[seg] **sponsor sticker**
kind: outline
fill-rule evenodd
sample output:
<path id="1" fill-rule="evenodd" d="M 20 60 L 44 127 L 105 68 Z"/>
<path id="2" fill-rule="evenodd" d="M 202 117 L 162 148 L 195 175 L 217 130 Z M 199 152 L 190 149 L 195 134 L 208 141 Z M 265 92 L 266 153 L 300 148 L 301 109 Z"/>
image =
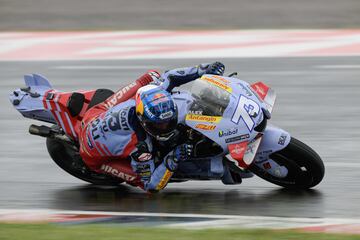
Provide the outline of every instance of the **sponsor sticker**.
<path id="1" fill-rule="evenodd" d="M 195 128 L 203 130 L 208 130 L 206 131 L 214 130 L 216 127 L 216 125 L 211 125 L 201 124 L 197 124 L 195 127 Z"/>
<path id="2" fill-rule="evenodd" d="M 244 142 L 240 143 L 232 144 L 228 145 L 229 151 L 230 154 L 232 158 L 236 160 L 241 167 L 243 167 L 244 163 L 243 164 L 243 159 L 247 146 L 247 142 Z"/>
<path id="3" fill-rule="evenodd" d="M 114 106 L 118 103 L 118 100 L 122 98 L 125 93 L 126 93 L 137 85 L 136 83 L 132 83 L 130 84 L 119 91 L 117 92 L 108 99 L 110 100 L 106 100 L 105 105 L 108 109 Z"/>
<path id="4" fill-rule="evenodd" d="M 228 143 L 239 141 L 240 141 L 250 138 L 250 135 L 248 134 L 242 134 L 244 135 L 236 136 L 231 138 L 225 139 L 225 142 Z"/>
<path id="5" fill-rule="evenodd" d="M 282 134 L 279 139 L 278 144 L 283 146 L 285 144 L 287 137 L 287 135 L 283 134 Z"/>
<path id="6" fill-rule="evenodd" d="M 128 123 L 128 112 L 129 108 L 124 108 L 126 109 L 121 110 L 119 116 L 120 114 L 120 123 L 123 130 L 130 130 Z"/>
<path id="7" fill-rule="evenodd" d="M 229 86 L 225 84 L 220 82 L 217 80 L 206 76 L 202 76 L 200 79 L 204 80 L 224 90 L 230 93 L 232 92 L 232 88 Z"/>
<path id="8" fill-rule="evenodd" d="M 165 120 L 163 119 L 168 119 L 174 116 L 172 115 L 175 114 L 171 111 L 168 111 L 169 112 L 162 113 L 159 117 L 161 118 L 159 119 Z"/>
<path id="9" fill-rule="evenodd" d="M 230 82 L 230 81 L 222 77 L 217 75 L 214 75 L 211 77 L 221 81 L 222 82 L 226 84 L 229 84 Z"/>
<path id="10" fill-rule="evenodd" d="M 199 115 L 191 114 L 187 114 L 186 116 L 186 120 L 193 121 L 204 122 L 208 122 L 217 123 L 221 121 L 222 117 L 218 116 L 213 116 Z"/>
<path id="11" fill-rule="evenodd" d="M 138 157 L 138 161 L 147 161 L 151 159 L 152 159 L 152 154 L 150 153 L 143 153 Z"/>
<path id="12" fill-rule="evenodd" d="M 127 181 L 133 181 L 136 177 L 125 173 L 120 171 L 117 169 L 111 167 L 111 166 L 103 164 L 101 167 L 101 170 L 112 175 L 116 177 L 121 178 Z"/>
<path id="13" fill-rule="evenodd" d="M 155 115 L 149 110 L 148 106 L 146 106 L 143 108 L 145 112 L 148 116 L 149 118 L 154 119 L 155 117 Z"/>
<path id="14" fill-rule="evenodd" d="M 187 113 L 189 114 L 196 115 L 203 115 L 203 111 L 201 110 L 191 110 Z"/>
<path id="15" fill-rule="evenodd" d="M 232 128 L 234 129 L 228 129 L 224 131 L 223 130 L 219 131 L 219 134 L 218 134 L 220 138 L 223 137 L 225 137 L 233 135 L 238 133 L 238 129 L 236 128 Z"/>
<path id="16" fill-rule="evenodd" d="M 244 158 L 245 155 L 248 147 L 248 142 L 239 142 L 241 143 L 229 144 L 228 146 L 229 152 L 231 156 L 235 161 L 236 159 L 236 165 L 242 168 L 246 168 L 245 169 L 249 166 L 249 164 Z"/>
<path id="17" fill-rule="evenodd" d="M 167 169 L 166 170 L 166 171 L 163 177 L 160 181 L 156 188 L 156 190 L 160 190 L 164 188 L 168 182 L 171 177 L 173 173 Z"/>

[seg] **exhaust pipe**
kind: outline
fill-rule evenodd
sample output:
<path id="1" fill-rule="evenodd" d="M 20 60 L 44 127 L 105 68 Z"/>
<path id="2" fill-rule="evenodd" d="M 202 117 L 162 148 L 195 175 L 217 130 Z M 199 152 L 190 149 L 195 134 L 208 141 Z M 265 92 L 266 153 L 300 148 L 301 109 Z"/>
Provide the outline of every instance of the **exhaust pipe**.
<path id="1" fill-rule="evenodd" d="M 66 135 L 62 132 L 59 132 L 55 130 L 50 127 L 46 126 L 43 125 L 39 126 L 32 124 L 29 128 L 29 132 L 31 135 L 35 135 L 47 138 L 49 138 L 61 141 L 71 145 L 74 149 L 78 151 L 78 149 L 77 144 Z"/>
<path id="2" fill-rule="evenodd" d="M 43 125 L 42 126 L 38 126 L 33 124 L 29 126 L 29 132 L 30 134 L 39 136 L 44 137 L 51 137 L 53 132 L 52 132 L 51 128 Z"/>

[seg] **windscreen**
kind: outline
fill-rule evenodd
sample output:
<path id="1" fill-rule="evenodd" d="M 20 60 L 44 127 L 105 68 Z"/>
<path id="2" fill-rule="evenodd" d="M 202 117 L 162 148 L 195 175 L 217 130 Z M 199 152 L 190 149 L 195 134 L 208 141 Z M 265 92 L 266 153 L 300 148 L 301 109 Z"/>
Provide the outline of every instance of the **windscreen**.
<path id="1" fill-rule="evenodd" d="M 211 116 L 222 116 L 225 110 L 229 103 L 230 99 L 230 93 L 202 79 L 197 79 L 194 83 L 191 89 L 191 91 L 194 101 L 190 109 L 190 113 L 195 114 Z"/>

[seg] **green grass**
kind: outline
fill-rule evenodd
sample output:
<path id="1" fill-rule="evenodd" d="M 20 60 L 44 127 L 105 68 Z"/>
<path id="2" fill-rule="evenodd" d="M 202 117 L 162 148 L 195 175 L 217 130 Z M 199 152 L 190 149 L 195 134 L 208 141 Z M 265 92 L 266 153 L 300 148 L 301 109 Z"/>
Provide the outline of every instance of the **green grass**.
<path id="1" fill-rule="evenodd" d="M 171 240 L 176 239 L 183 240 L 187 239 L 206 240 L 233 240 L 237 239 L 248 240 L 253 240 L 257 239 L 262 240 L 294 240 L 299 239 L 304 240 L 313 239 L 317 240 L 350 239 L 360 239 L 360 236 L 330 234 L 310 233 L 303 233 L 292 231 L 251 230 L 181 230 L 177 229 L 145 228 L 129 228 L 119 227 L 115 225 L 78 225 L 76 226 L 48 224 L 0 224 L 0 239 L 3 240 L 33 240 L 40 240 L 44 239 L 49 240 L 64 240 L 68 239 L 75 240 L 98 240 L 105 239 L 109 240 L 116 239 L 137 240 L 135 239 L 146 240 Z"/>

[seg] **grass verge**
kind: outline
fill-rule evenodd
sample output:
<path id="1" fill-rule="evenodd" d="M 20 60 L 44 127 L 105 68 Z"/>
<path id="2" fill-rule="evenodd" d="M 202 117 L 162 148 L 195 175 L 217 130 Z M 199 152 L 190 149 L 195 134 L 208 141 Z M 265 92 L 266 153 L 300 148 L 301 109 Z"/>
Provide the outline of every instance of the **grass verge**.
<path id="1" fill-rule="evenodd" d="M 75 225 L 41 224 L 0 224 L 0 240 L 33 240 L 40 240 L 44 239 L 49 240 L 64 240 L 68 239 L 85 240 L 94 239 L 98 240 L 105 239 L 109 240 L 116 239 L 125 239 L 168 240 L 178 239 L 183 240 L 187 239 L 206 240 L 233 240 L 237 239 L 248 240 L 253 240 L 257 239 L 266 240 L 295 240 L 299 239 L 304 240 L 312 239 L 321 240 L 333 240 L 338 239 L 347 240 L 360 239 L 360 236 L 352 235 L 329 234 L 313 233 L 303 233 L 292 231 L 253 230 L 227 230 L 223 229 L 201 230 L 162 229 L 161 228 L 119 227 L 115 225 Z"/>

